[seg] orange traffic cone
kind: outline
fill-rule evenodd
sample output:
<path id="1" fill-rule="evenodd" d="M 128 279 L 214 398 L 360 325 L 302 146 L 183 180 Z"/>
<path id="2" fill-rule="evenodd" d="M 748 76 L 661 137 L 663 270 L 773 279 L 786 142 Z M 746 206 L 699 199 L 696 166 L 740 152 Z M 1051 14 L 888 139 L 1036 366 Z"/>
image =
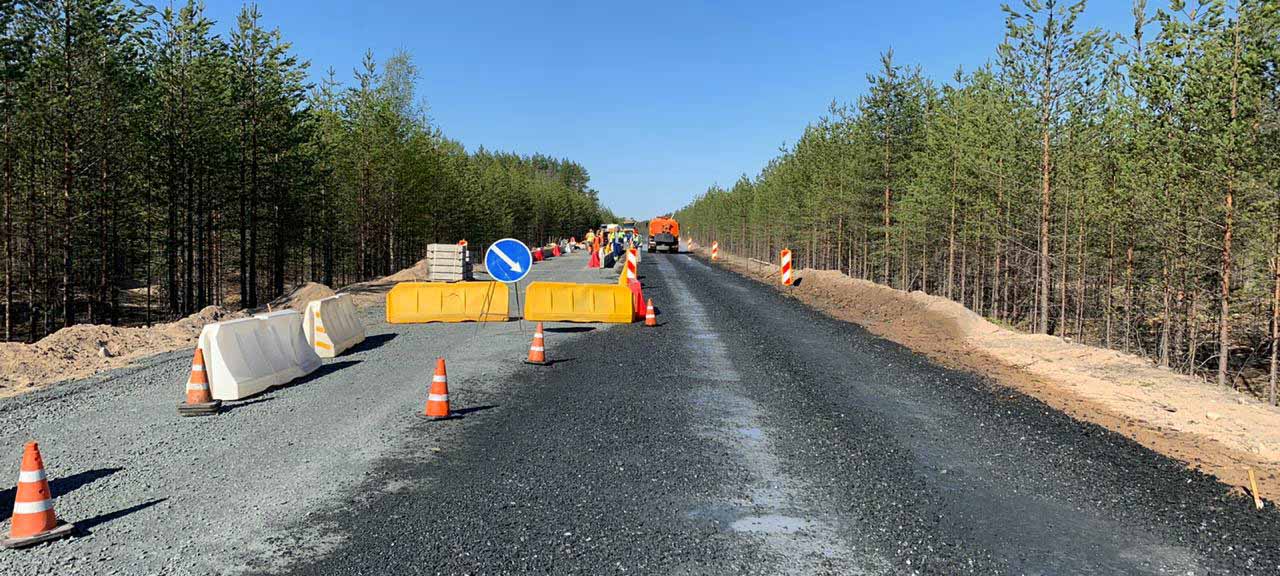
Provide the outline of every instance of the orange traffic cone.
<path id="1" fill-rule="evenodd" d="M 217 414 L 221 406 L 221 401 L 212 399 L 202 351 L 198 346 L 195 352 L 189 379 L 186 386 L 186 400 L 178 405 L 178 413 L 183 416 L 200 416 Z"/>
<path id="2" fill-rule="evenodd" d="M 540 321 L 536 326 L 532 342 L 529 350 L 528 357 L 524 362 L 528 364 L 541 365 L 548 365 L 549 363 L 546 359 L 544 338 L 543 325 Z"/>
<path id="3" fill-rule="evenodd" d="M 52 497 L 37 442 L 26 443 L 20 471 L 10 529 L 10 538 L 0 542 L 4 548 L 21 548 L 63 537 L 71 533 L 75 526 L 69 523 L 59 524 L 53 506 Z"/>
<path id="4" fill-rule="evenodd" d="M 648 299 L 645 320 L 645 327 L 655 327 L 657 326 L 655 309 L 653 305 L 652 299 Z"/>
<path id="5" fill-rule="evenodd" d="M 449 418 L 451 414 L 449 403 L 445 358 L 438 358 L 424 413 L 428 417 L 434 419 L 442 419 Z"/>

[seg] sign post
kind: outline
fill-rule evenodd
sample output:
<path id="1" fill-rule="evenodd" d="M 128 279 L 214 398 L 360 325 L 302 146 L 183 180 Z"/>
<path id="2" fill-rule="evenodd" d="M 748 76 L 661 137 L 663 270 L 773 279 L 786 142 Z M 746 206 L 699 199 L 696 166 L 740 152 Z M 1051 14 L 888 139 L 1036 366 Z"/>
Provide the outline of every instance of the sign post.
<path id="1" fill-rule="evenodd" d="M 491 244 L 486 252 L 484 261 L 487 273 L 496 281 L 508 284 L 516 284 L 530 273 L 533 263 L 533 257 L 529 248 L 521 241 L 511 238 L 504 238 Z M 517 308 L 521 307 L 518 285 L 516 291 Z"/>

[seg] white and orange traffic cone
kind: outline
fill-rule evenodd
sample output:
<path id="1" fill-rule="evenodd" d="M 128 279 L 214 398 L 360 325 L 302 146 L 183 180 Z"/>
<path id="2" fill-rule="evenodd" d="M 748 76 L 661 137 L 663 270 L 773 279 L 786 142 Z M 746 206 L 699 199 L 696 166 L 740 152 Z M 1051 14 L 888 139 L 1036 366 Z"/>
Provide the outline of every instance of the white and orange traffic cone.
<path id="1" fill-rule="evenodd" d="M 209 380 L 201 348 L 197 347 L 195 351 L 190 374 L 186 387 L 186 397 L 185 402 L 178 404 L 178 413 L 183 416 L 203 416 L 217 414 L 221 407 L 221 401 L 212 399 Z"/>
<path id="2" fill-rule="evenodd" d="M 438 358 L 436 366 L 424 412 L 425 416 L 434 419 L 444 419 L 451 417 L 447 380 L 446 367 L 444 358 Z"/>
<path id="3" fill-rule="evenodd" d="M 546 359 L 544 334 L 542 322 L 538 322 L 536 326 L 535 330 L 527 358 L 524 362 L 528 364 L 539 365 L 548 365 L 549 363 Z"/>
<path id="4" fill-rule="evenodd" d="M 7 548 L 20 548 L 37 544 L 69 535 L 75 529 L 71 523 L 59 523 L 53 507 L 52 496 L 37 442 L 28 442 L 25 446 L 18 482 L 10 529 L 9 539 L 0 541 L 0 546 Z"/>
<path id="5" fill-rule="evenodd" d="M 655 327 L 657 326 L 655 309 L 653 304 L 652 299 L 648 299 L 644 325 L 647 327 Z"/>

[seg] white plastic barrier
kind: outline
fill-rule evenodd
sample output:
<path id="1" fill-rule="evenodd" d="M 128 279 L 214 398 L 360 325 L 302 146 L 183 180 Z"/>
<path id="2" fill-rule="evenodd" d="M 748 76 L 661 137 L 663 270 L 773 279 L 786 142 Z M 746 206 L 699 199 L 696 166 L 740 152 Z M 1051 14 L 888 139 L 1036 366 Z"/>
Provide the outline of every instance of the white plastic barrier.
<path id="1" fill-rule="evenodd" d="M 204 355 L 213 398 L 220 400 L 237 400 L 260 392 L 272 386 L 283 384 L 312 372 L 321 365 L 321 361 L 308 344 L 302 330 L 302 315 L 295 311 L 288 310 L 206 325 L 199 338 L 199 345 Z"/>
<path id="2" fill-rule="evenodd" d="M 333 358 L 363 341 L 366 335 L 364 328 L 356 316 L 356 309 L 351 295 L 343 294 L 309 302 L 304 314 L 303 327 L 306 340 L 320 358 Z"/>

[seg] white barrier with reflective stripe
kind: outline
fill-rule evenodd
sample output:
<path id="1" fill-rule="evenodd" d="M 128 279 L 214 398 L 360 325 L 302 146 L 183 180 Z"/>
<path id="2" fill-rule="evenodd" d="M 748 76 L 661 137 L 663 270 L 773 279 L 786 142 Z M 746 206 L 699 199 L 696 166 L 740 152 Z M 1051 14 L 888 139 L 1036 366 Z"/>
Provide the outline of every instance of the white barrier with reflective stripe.
<path id="1" fill-rule="evenodd" d="M 308 344 L 302 330 L 302 316 L 296 311 L 289 310 L 206 325 L 201 333 L 198 343 L 204 355 L 212 398 L 219 400 L 237 400 L 263 391 L 272 386 L 283 384 L 312 372 L 322 364 Z"/>
<path id="2" fill-rule="evenodd" d="M 333 358 L 363 341 L 366 336 L 364 327 L 357 316 L 353 298 L 349 295 L 343 294 L 309 302 L 304 314 L 303 329 L 307 341 L 317 355 L 323 358 Z"/>

